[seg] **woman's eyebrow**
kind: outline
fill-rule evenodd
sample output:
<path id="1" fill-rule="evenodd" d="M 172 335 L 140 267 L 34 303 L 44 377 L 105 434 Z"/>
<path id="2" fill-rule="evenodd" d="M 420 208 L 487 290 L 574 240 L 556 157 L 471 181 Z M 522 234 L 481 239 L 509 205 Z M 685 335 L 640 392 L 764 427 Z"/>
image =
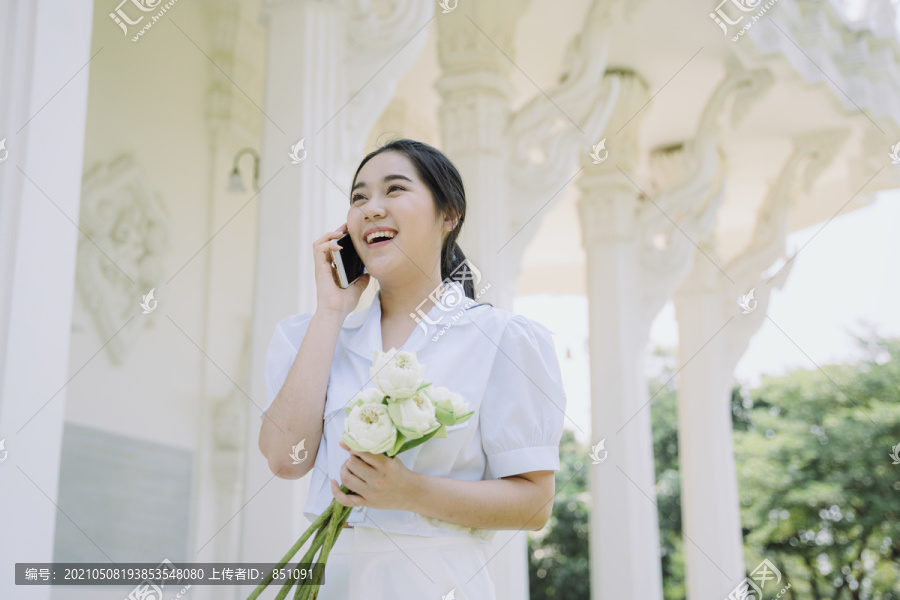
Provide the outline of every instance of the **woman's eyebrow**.
<path id="1" fill-rule="evenodd" d="M 400 174 L 391 174 L 384 177 L 382 181 L 385 183 L 392 180 L 398 179 L 402 179 L 413 183 L 413 181 L 408 177 L 404 175 Z M 364 182 L 358 181 L 353 187 L 351 191 L 355 191 L 358 187 L 365 187 L 368 185 Z"/>

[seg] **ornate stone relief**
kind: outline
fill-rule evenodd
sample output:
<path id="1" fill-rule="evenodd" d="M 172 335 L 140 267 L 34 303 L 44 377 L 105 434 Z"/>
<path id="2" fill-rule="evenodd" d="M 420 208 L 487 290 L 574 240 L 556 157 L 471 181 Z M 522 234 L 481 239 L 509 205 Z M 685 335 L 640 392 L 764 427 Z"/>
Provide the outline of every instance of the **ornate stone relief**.
<path id="1" fill-rule="evenodd" d="M 83 178 L 80 217 L 80 227 L 84 235 L 79 238 L 76 283 L 87 309 L 93 317 L 101 338 L 110 342 L 105 346 L 114 363 L 121 364 L 138 337 L 136 328 L 130 328 L 115 335 L 130 316 L 143 312 L 140 306 L 143 296 L 159 284 L 162 273 L 162 255 L 171 247 L 169 218 L 161 201 L 148 185 L 132 155 L 125 154 L 109 163 L 94 167 Z"/>

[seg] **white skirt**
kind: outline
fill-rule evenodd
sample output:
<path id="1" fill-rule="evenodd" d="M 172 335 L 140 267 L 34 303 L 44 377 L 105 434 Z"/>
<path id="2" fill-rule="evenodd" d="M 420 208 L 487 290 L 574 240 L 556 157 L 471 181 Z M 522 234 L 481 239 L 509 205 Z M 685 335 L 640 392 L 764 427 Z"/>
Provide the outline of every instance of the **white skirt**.
<path id="1" fill-rule="evenodd" d="M 487 561 L 481 542 L 464 538 L 443 536 L 421 536 L 387 532 L 372 527 L 356 526 L 342 530 L 328 557 L 317 600 L 370 600 L 375 597 L 403 600 L 441 599 L 452 600 L 495 600 L 495 588 L 487 569 Z"/>

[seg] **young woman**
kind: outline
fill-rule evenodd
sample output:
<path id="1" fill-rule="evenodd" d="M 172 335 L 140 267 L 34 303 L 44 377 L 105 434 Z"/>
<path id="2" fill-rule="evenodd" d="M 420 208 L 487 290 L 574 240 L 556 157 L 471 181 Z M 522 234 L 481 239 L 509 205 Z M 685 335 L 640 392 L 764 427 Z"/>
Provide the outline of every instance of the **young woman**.
<path id="1" fill-rule="evenodd" d="M 443 153 L 426 144 L 401 138 L 365 156 L 354 177 L 346 223 L 313 243 L 317 292 L 317 312 L 291 316 L 278 323 L 268 350 L 265 367 L 268 399 L 258 443 L 275 475 L 293 480 L 313 471 L 304 513 L 311 522 L 336 498 L 343 505 L 356 507 L 328 558 L 319 600 L 360 600 L 378 597 L 415 600 L 444 598 L 492 600 L 496 592 L 487 570 L 486 544 L 497 529 L 539 530 L 551 516 L 566 400 L 550 330 L 537 322 L 476 301 L 472 278 L 458 281 L 468 264 L 456 241 L 467 210 L 463 184 L 458 171 Z M 372 386 L 369 370 L 376 350 L 414 351 L 428 381 L 461 395 L 476 412 L 468 421 L 447 428 L 447 438 L 434 438 L 394 458 L 352 450 L 341 441 L 347 402 L 358 392 Z M 347 289 L 339 288 L 330 254 L 347 231 L 368 272 Z M 353 313 L 371 276 L 380 286 L 370 307 Z M 303 439 L 308 456 L 297 464 L 290 451 Z M 393 232 L 393 237 L 370 238 L 373 229 Z M 338 485 L 344 484 L 356 495 L 344 494 Z"/>

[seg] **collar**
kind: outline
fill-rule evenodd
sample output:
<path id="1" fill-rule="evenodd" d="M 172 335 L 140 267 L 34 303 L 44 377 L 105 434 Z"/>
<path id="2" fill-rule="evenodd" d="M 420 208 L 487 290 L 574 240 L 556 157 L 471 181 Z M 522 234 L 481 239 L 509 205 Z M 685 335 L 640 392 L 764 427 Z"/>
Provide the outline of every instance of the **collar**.
<path id="1" fill-rule="evenodd" d="M 424 318 L 420 313 L 414 316 L 420 320 L 404 347 L 404 351 L 417 351 L 424 347 L 433 336 L 445 328 L 463 327 L 471 323 L 471 313 L 468 309 L 478 304 L 476 300 L 466 297 L 463 285 L 457 281 L 445 281 L 441 285 L 443 293 Z M 346 317 L 342 327 L 345 346 L 367 360 L 372 361 L 376 350 L 382 350 L 381 327 L 381 290 L 379 289 L 369 306 Z"/>

